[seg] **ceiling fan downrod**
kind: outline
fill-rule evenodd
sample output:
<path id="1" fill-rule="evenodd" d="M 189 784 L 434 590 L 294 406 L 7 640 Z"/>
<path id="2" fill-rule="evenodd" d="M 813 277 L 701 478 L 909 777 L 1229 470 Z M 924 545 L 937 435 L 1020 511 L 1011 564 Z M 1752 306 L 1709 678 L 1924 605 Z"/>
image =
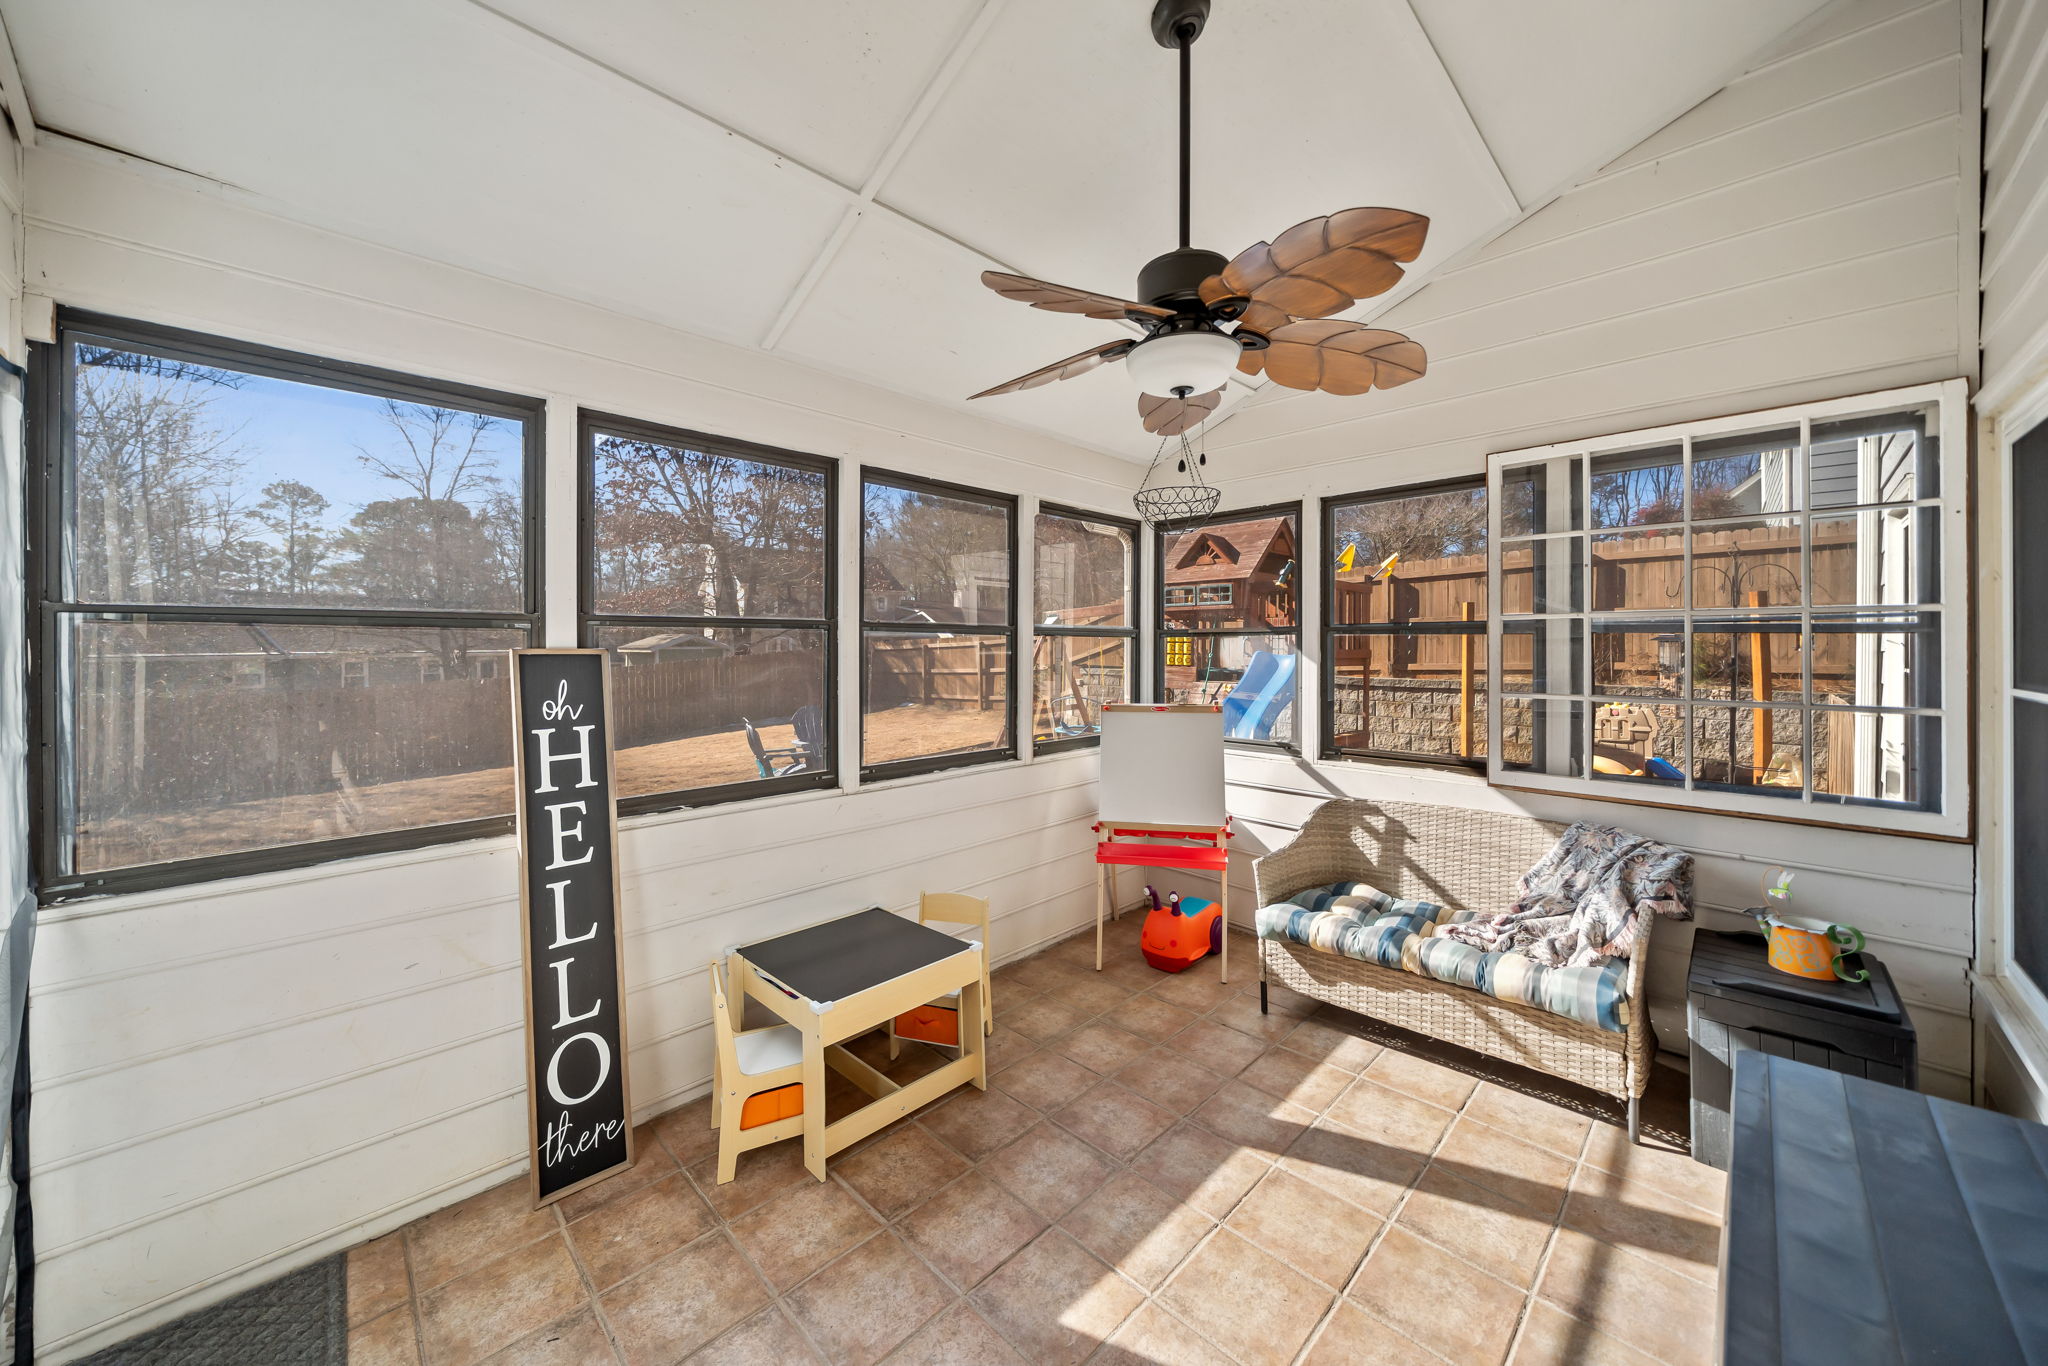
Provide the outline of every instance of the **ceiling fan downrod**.
<path id="1" fill-rule="evenodd" d="M 1138 326 L 1144 336 L 1113 340 L 971 395 L 973 399 L 1015 392 L 1079 376 L 1115 360 L 1138 389 L 1139 418 L 1148 432 L 1167 437 L 1186 433 L 1217 411 L 1233 370 L 1295 389 L 1354 395 L 1419 378 L 1427 363 L 1422 347 L 1397 333 L 1335 318 L 1337 313 L 1393 287 L 1422 248 L 1429 219 L 1398 209 L 1360 207 L 1305 220 L 1270 241 L 1256 242 L 1233 258 L 1192 245 L 1192 46 L 1206 28 L 1212 0 L 1155 0 L 1149 25 L 1156 42 L 1180 56 L 1178 247 L 1146 262 L 1138 274 L 1136 298 L 1120 298 L 1002 271 L 983 271 L 982 283 L 999 295 L 1034 307 Z"/>

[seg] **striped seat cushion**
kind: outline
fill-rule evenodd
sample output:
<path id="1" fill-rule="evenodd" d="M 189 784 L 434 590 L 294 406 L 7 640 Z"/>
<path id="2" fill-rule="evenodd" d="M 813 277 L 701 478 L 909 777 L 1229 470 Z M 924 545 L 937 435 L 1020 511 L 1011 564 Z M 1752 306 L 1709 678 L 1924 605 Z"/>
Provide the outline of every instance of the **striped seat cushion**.
<path id="1" fill-rule="evenodd" d="M 1432 937 L 1419 940 L 1410 948 L 1408 970 L 1444 982 L 1482 991 L 1501 1000 L 1531 1006 L 1611 1032 L 1626 1032 L 1629 1015 L 1624 992 L 1628 962 L 1618 959 L 1581 967 L 1555 968 L 1542 965 L 1519 953 L 1489 952 L 1448 938 Z"/>
<path id="2" fill-rule="evenodd" d="M 1364 883 L 1338 883 L 1331 886 L 1307 889 L 1280 903 L 1258 909 L 1254 919 L 1261 938 L 1281 939 L 1314 949 L 1397 969 L 1401 967 L 1404 949 L 1419 936 L 1426 935 L 1442 908 L 1434 904 L 1395 898 Z"/>

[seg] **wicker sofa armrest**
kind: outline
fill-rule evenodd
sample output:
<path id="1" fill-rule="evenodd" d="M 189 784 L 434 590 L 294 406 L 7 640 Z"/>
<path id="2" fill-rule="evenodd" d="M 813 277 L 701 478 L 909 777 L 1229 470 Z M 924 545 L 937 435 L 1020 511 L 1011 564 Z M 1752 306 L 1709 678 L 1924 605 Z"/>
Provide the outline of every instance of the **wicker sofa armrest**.
<path id="1" fill-rule="evenodd" d="M 1637 928 L 1635 940 L 1631 948 L 1625 990 L 1627 999 L 1633 1003 L 1640 1001 L 1645 987 L 1649 952 L 1649 942 L 1656 917 L 1651 913 Z"/>
<path id="2" fill-rule="evenodd" d="M 1273 905 L 1307 888 L 1327 886 L 1343 880 L 1372 882 L 1375 874 L 1371 865 L 1349 841 L 1336 837 L 1312 820 L 1281 848 L 1253 859 L 1253 879 L 1256 906 Z"/>

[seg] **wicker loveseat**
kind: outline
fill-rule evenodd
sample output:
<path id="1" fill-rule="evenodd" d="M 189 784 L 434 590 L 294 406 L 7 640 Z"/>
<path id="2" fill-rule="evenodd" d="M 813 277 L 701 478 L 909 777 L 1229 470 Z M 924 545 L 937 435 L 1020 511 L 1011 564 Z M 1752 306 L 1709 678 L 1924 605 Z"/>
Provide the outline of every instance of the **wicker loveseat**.
<path id="1" fill-rule="evenodd" d="M 1649 935 L 1657 916 L 1643 914 L 1625 980 L 1626 1030 L 1617 1033 L 1458 985 L 1269 937 L 1258 940 L 1263 1008 L 1269 982 L 1393 1025 L 1578 1083 L 1626 1102 L 1631 1140 L 1638 1135 L 1638 1100 L 1646 1088 L 1654 1047 L 1644 995 Z M 1258 905 L 1271 906 L 1305 890 L 1342 881 L 1362 881 L 1395 897 L 1433 902 L 1452 910 L 1505 910 L 1516 896 L 1519 877 L 1554 845 L 1565 827 L 1527 817 L 1448 807 L 1338 799 L 1320 805 L 1289 844 L 1253 862 Z"/>

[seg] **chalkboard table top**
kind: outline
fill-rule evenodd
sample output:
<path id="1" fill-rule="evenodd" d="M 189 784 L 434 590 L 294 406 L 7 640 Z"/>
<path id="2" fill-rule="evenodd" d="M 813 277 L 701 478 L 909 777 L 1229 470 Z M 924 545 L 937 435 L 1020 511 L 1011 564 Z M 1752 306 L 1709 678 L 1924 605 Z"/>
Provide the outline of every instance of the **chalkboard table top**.
<path id="1" fill-rule="evenodd" d="M 822 1007 L 965 952 L 978 950 L 974 944 L 876 907 L 743 947 L 736 951 L 759 972 Z"/>
<path id="2" fill-rule="evenodd" d="M 1849 955 L 1849 962 L 1871 973 L 1864 982 L 1810 979 L 1777 970 L 1768 964 L 1765 942 L 1760 935 L 1703 930 L 1695 933 L 1687 986 L 1691 995 L 1754 1002 L 1767 1002 L 1796 1015 L 1820 1016 L 1842 1013 L 1853 1014 L 1876 1028 L 1912 1029 L 1884 963 L 1869 954 Z"/>
<path id="3" fill-rule="evenodd" d="M 1743 1052 L 1736 1061 L 1733 1142 L 1721 1285 L 1725 1360 L 1752 1366 L 1882 1366 L 1924 1362 L 2048 1363 L 2048 1127 L 1759 1052 Z"/>

